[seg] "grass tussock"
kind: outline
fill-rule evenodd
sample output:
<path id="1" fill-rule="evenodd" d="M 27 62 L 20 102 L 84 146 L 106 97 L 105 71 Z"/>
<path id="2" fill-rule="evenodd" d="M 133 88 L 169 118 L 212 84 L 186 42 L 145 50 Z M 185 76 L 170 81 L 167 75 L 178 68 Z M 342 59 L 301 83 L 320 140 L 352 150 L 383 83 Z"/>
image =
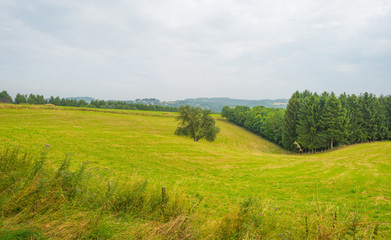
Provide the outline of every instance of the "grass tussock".
<path id="1" fill-rule="evenodd" d="M 162 194 L 159 188 L 149 185 L 147 181 L 135 177 L 133 181 L 122 183 L 105 176 L 94 169 L 88 168 L 88 161 L 78 166 L 72 166 L 71 156 L 67 155 L 57 168 L 50 168 L 47 163 L 49 147 L 47 145 L 40 155 L 36 157 L 23 153 L 17 148 L 7 148 L 0 153 L 0 239 L 172 239 L 387 239 L 390 235 L 385 224 L 373 222 L 361 214 L 358 209 L 348 207 L 342 208 L 318 201 L 314 201 L 306 207 L 306 211 L 294 212 L 269 200 L 250 198 L 235 207 L 221 219 L 209 222 L 208 216 L 197 208 L 203 200 L 201 196 L 191 199 L 179 193 L 174 194 L 170 192 Z"/>

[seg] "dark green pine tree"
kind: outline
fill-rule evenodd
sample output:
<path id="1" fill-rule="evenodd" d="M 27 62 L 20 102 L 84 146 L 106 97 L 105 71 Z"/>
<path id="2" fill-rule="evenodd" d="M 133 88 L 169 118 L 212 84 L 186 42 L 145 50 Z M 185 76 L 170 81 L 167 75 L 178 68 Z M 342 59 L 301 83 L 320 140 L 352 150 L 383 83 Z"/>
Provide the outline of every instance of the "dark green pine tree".
<path id="1" fill-rule="evenodd" d="M 343 142 L 347 134 L 346 130 L 347 126 L 346 115 L 346 109 L 342 108 L 341 101 L 336 97 L 334 93 L 331 94 L 327 99 L 325 103 L 324 109 L 322 112 L 321 120 L 321 124 L 325 134 L 322 135 L 323 140 L 329 143 L 330 148 L 333 148 L 336 142 L 340 143 Z"/>
<path id="2" fill-rule="evenodd" d="M 319 133 L 320 121 L 320 113 L 319 109 L 320 105 L 319 96 L 315 94 L 306 97 L 300 104 L 300 108 L 298 114 L 298 128 L 297 126 L 298 143 L 305 149 L 309 150 L 313 153 L 314 151 L 322 146 L 322 137 Z"/>
<path id="3" fill-rule="evenodd" d="M 36 95 L 32 94 L 30 94 L 27 99 L 27 103 L 30 104 L 36 104 L 36 99 L 37 99 Z"/>
<path id="4" fill-rule="evenodd" d="M 347 142 L 350 144 L 361 142 L 362 139 L 364 135 L 363 132 L 363 120 L 359 98 L 355 95 L 354 94 L 347 97 L 346 102 L 347 118 L 348 122 L 347 131 Z"/>
<path id="5" fill-rule="evenodd" d="M 44 97 L 43 95 L 36 95 L 36 100 L 35 104 L 46 104 L 47 102 Z"/>
<path id="6" fill-rule="evenodd" d="M 27 99 L 26 95 L 25 95 L 18 93 L 15 98 L 15 102 L 16 104 L 20 104 L 27 103 Z"/>
<path id="7" fill-rule="evenodd" d="M 348 98 L 349 96 L 345 93 L 341 94 L 340 93 L 339 99 L 341 102 L 342 108 L 346 109 L 347 111 L 348 105 L 347 107 L 348 103 Z"/>
<path id="8" fill-rule="evenodd" d="M 363 120 L 363 132 L 362 141 L 375 141 L 378 133 L 378 125 L 377 121 L 378 115 L 377 117 L 378 112 L 376 109 L 376 100 L 374 95 L 366 92 L 359 98 L 360 100 L 360 104 Z"/>
<path id="9" fill-rule="evenodd" d="M 54 104 L 55 99 L 53 98 L 55 97 L 51 96 L 48 102 L 48 103 L 53 104 Z"/>
<path id="10" fill-rule="evenodd" d="M 326 109 L 326 104 L 329 98 L 330 98 L 330 94 L 327 92 L 323 92 L 321 96 L 319 98 L 319 109 L 318 109 L 320 116 L 318 127 L 318 134 L 320 142 L 320 146 L 318 146 L 322 149 L 326 149 L 329 148 L 329 144 L 328 137 L 329 134 L 327 130 L 327 125 L 324 125 L 322 122 L 322 117 L 324 113 L 325 115 Z"/>
<path id="11" fill-rule="evenodd" d="M 57 106 L 60 106 L 61 104 L 61 100 L 59 96 L 57 96 L 54 100 L 53 104 Z"/>
<path id="12" fill-rule="evenodd" d="M 388 123 L 388 135 L 387 139 L 391 139 L 391 95 L 388 96 L 383 99 L 383 103 L 385 107 L 387 123 Z"/>
<path id="13" fill-rule="evenodd" d="M 377 129 L 376 140 L 383 140 L 388 138 L 389 136 L 389 128 L 388 130 L 389 123 L 389 119 L 387 115 L 387 111 L 386 104 L 387 104 L 386 99 L 382 96 L 378 97 L 380 98 L 375 98 L 375 108 L 376 112 L 375 116 L 377 125 Z"/>
<path id="14" fill-rule="evenodd" d="M 296 133 L 298 122 L 298 114 L 300 106 L 299 92 L 295 92 L 292 96 L 289 101 L 285 112 L 283 129 L 282 136 L 282 143 L 285 148 L 291 150 L 297 150 L 297 147 L 293 145 L 295 144 L 293 143 L 297 141 L 297 131 Z"/>
<path id="15" fill-rule="evenodd" d="M 297 93 L 297 97 L 302 100 L 305 98 L 314 95 L 308 90 L 303 91 L 302 93 L 298 92 L 295 93 Z"/>
<path id="16" fill-rule="evenodd" d="M 349 129 L 351 124 L 350 119 L 348 116 L 348 100 L 349 96 L 345 93 L 343 93 L 337 98 L 341 101 L 341 105 L 344 110 L 345 108 L 346 114 L 346 135 L 344 141 L 345 144 L 351 144 L 350 139 L 350 133 Z"/>

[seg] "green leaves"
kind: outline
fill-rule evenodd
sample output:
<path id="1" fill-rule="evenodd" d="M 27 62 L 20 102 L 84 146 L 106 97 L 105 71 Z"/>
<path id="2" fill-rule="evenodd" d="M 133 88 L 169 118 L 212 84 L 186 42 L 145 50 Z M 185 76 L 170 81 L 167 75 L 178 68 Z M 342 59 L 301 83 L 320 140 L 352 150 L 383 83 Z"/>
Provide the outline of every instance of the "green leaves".
<path id="1" fill-rule="evenodd" d="M 225 106 L 222 111 L 222 116 L 227 118 L 230 121 L 249 130 L 250 131 L 268 139 L 282 146 L 282 137 L 284 118 L 284 109 L 267 108 L 260 106 L 256 106 L 250 109 L 248 106 L 236 106 L 232 108 L 228 106 Z"/>
<path id="2" fill-rule="evenodd" d="M 193 108 L 188 105 L 179 107 L 179 114 L 177 118 L 179 122 L 178 126 L 175 132 L 176 135 L 183 136 L 187 136 L 191 138 L 195 141 L 199 141 L 200 139 L 204 138 L 208 141 L 214 141 L 216 137 L 220 130 L 215 124 L 215 120 L 210 116 L 211 112 L 210 110 L 204 110 L 200 108 Z"/>
<path id="3" fill-rule="evenodd" d="M 8 103 L 12 103 L 13 102 L 12 97 L 6 92 L 8 91 L 3 90 L 5 91 L 0 92 L 0 102 Z"/>

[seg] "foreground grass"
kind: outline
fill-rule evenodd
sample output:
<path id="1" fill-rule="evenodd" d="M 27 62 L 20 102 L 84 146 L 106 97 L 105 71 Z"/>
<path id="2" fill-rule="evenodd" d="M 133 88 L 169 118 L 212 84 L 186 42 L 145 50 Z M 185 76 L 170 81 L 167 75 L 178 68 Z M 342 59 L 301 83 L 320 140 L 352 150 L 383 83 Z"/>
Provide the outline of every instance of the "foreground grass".
<path id="1" fill-rule="evenodd" d="M 33 239 L 50 238 L 73 239 L 105 239 L 113 237 L 122 238 L 129 236 L 141 238 L 148 238 L 157 235 L 182 238 L 187 230 L 178 231 L 176 222 L 187 220 L 197 203 L 185 202 L 181 196 L 167 194 L 163 197 L 148 187 L 146 181 L 134 179 L 126 184 L 122 184 L 100 176 L 97 172 L 86 169 L 86 162 L 75 170 L 70 170 L 70 156 L 66 157 L 58 168 L 52 169 L 46 165 L 46 154 L 48 149 L 44 150 L 39 157 L 33 157 L 27 154 L 20 154 L 18 149 L 5 149 L 0 155 L 0 172 L 2 176 L 0 183 L 0 201 L 1 218 L 0 239 Z M 142 230 L 152 226 L 158 233 Z M 179 226 L 185 226 L 184 222 Z"/>
<path id="2" fill-rule="evenodd" d="M 356 223 L 357 235 L 369 237 L 376 233 L 377 238 L 390 236 L 390 217 L 391 179 L 390 172 L 391 142 L 386 142 L 356 145 L 321 154 L 307 155 L 288 154 L 278 147 L 221 119 L 217 122 L 222 130 L 215 143 L 197 142 L 173 135 L 176 125 L 174 114 L 152 112 L 114 111 L 122 114 L 88 111 L 76 111 L 69 109 L 47 107 L 35 109 L 27 106 L 22 109 L 12 109 L 3 106 L 0 110 L 0 143 L 3 150 L 20 144 L 20 149 L 39 156 L 45 143 L 50 145 L 47 164 L 48 169 L 56 169 L 61 164 L 66 153 L 73 153 L 74 166 L 79 166 L 85 161 L 89 161 L 88 167 L 105 180 L 94 180 L 89 182 L 102 182 L 102 189 L 109 180 L 131 187 L 139 181 L 148 180 L 150 188 L 146 192 L 160 197 L 160 186 L 166 186 L 169 193 L 182 194 L 183 204 L 182 209 L 190 209 L 202 197 L 195 213 L 178 215 L 192 221 L 187 229 L 189 238 L 203 237 L 220 238 L 235 236 L 241 238 L 260 236 L 272 238 L 322 238 L 319 236 L 340 237 L 352 237 Z M 97 209 L 74 210 L 76 203 L 69 201 L 62 210 L 52 211 L 57 214 L 45 214 L 33 221 L 42 223 L 61 222 L 68 214 L 72 216 L 68 223 L 77 225 L 80 218 L 87 224 Z M 118 221 L 115 211 L 103 216 L 107 228 L 136 229 L 142 221 L 150 227 L 148 232 L 158 229 L 157 225 L 169 224 L 154 219 L 150 220 L 128 217 L 132 221 Z M 44 236 L 51 236 L 41 225 L 37 225 Z M 15 231 L 24 227 L 18 223 Z M 14 217 L 4 217 L 6 222 Z M 87 235 L 93 230 L 85 230 Z M 157 237 L 162 232 L 156 231 Z"/>
<path id="3" fill-rule="evenodd" d="M 359 215 L 359 211 L 346 208 L 338 208 L 330 204 L 314 202 L 298 216 L 283 211 L 274 202 L 251 198 L 237 205 L 217 223 L 212 223 L 203 215 L 198 212 L 202 197 L 190 199 L 178 194 L 159 194 L 154 187 L 148 187 L 147 181 L 134 178 L 124 184 L 102 177 L 98 172 L 86 168 L 87 162 L 72 171 L 70 165 L 70 157 L 66 156 L 60 165 L 53 169 L 46 166 L 48 145 L 38 157 L 20 153 L 18 148 L 3 150 L 0 154 L 0 222 L 0 239 L 145 239 L 198 239 L 202 238 L 215 239 L 323 239 L 341 238 L 348 239 L 374 238 L 381 239 L 387 237 L 387 233 L 380 232 L 380 224 Z"/>

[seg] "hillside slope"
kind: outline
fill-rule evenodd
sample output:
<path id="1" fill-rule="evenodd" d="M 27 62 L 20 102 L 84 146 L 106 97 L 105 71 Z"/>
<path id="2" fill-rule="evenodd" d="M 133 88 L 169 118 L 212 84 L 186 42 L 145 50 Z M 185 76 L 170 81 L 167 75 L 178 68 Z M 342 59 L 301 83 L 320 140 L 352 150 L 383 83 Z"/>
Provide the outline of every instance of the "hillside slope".
<path id="1" fill-rule="evenodd" d="M 200 195 L 204 197 L 201 211 L 207 213 L 212 217 L 217 217 L 231 210 L 231 205 L 242 201 L 251 196 L 274 201 L 287 211 L 295 212 L 303 210 L 315 201 L 331 203 L 341 207 L 355 208 L 379 222 L 390 223 L 391 175 L 391 142 L 383 142 L 355 145 L 325 153 L 309 155 L 290 154 L 275 145 L 220 118 L 217 122 L 222 131 L 214 143 L 202 141 L 196 143 L 190 139 L 174 135 L 176 125 L 175 114 L 129 111 L 116 111 L 124 114 L 118 114 L 90 111 L 75 111 L 64 108 L 46 109 L 9 109 L 3 107 L 0 111 L 0 148 L 18 145 L 24 151 L 40 152 L 45 143 L 50 145 L 49 159 L 53 165 L 58 165 L 66 153 L 73 153 L 74 162 L 79 163 L 89 160 L 89 167 L 101 169 L 102 172 L 109 171 L 118 179 L 125 181 L 135 175 L 146 179 L 154 184 L 167 187 L 168 191 L 175 188 L 185 192 L 189 195 Z"/>

